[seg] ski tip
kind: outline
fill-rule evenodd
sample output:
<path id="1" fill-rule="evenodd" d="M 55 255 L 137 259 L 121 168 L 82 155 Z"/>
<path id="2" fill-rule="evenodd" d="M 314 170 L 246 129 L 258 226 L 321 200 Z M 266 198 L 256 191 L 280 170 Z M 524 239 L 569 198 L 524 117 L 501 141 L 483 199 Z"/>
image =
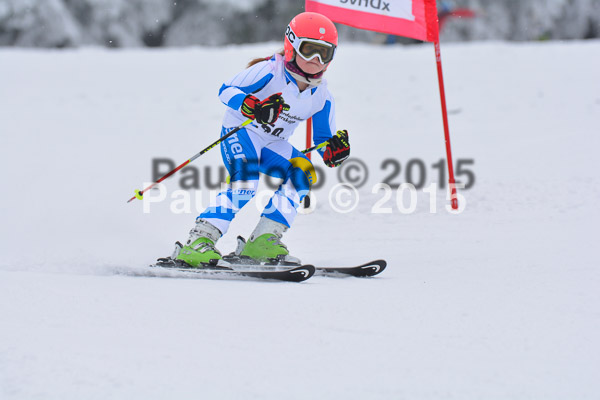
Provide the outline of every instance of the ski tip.
<path id="1" fill-rule="evenodd" d="M 298 267 L 291 269 L 287 271 L 290 277 L 290 281 L 299 282 L 305 281 L 313 276 L 316 272 L 316 268 L 312 265 L 303 265 Z"/>
<path id="2" fill-rule="evenodd" d="M 360 277 L 371 277 L 379 274 L 387 267 L 387 262 L 382 259 L 377 259 L 357 266 L 349 267 L 317 267 L 317 275 L 321 276 L 338 277 L 345 277 L 349 276 Z"/>
<path id="3" fill-rule="evenodd" d="M 269 280 L 274 280 L 292 282 L 302 282 L 308 279 L 314 275 L 317 269 L 312 265 L 303 265 L 298 267 L 282 270 L 258 270 L 252 271 L 236 270 L 232 271 L 244 276 Z"/>
<path id="4" fill-rule="evenodd" d="M 382 259 L 378 259 L 380 260 L 375 260 L 360 267 L 360 268 L 364 274 L 363 276 L 374 276 L 379 274 L 384 271 L 387 266 L 387 262 Z"/>

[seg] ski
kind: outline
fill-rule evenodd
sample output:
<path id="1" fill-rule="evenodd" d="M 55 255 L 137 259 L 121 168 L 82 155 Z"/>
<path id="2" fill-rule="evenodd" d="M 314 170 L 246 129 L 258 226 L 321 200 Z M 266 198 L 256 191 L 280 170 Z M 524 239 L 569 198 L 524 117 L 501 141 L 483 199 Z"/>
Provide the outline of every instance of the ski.
<path id="1" fill-rule="evenodd" d="M 350 267 L 316 267 L 316 272 L 315 276 L 340 277 L 345 277 L 349 276 L 358 277 L 371 277 L 380 274 L 386 267 L 388 263 L 384 260 L 380 259 L 378 260 L 374 260 L 358 266 Z"/>
<path id="2" fill-rule="evenodd" d="M 206 264 L 200 268 L 192 267 L 183 262 L 169 258 L 160 258 L 156 264 L 151 265 L 152 268 L 167 270 L 175 273 L 168 276 L 177 277 L 185 277 L 215 279 L 244 279 L 269 280 L 293 282 L 302 282 L 313 276 L 315 272 L 315 267 L 311 265 L 298 265 L 275 269 L 253 268 L 255 266 L 247 265 L 245 268 L 232 265 L 226 266 L 215 263 Z"/>
<path id="3" fill-rule="evenodd" d="M 387 265 L 386 261 L 382 259 L 378 259 L 357 266 L 343 267 L 325 267 L 315 266 L 315 276 L 336 277 L 371 277 L 379 274 L 384 271 Z M 248 269 L 272 270 L 275 268 L 290 268 L 294 266 L 300 266 L 301 264 L 287 262 L 284 260 L 275 259 L 259 263 L 252 259 L 247 257 L 231 254 L 223 257 L 223 260 L 229 264 L 234 268 L 239 270 Z"/>

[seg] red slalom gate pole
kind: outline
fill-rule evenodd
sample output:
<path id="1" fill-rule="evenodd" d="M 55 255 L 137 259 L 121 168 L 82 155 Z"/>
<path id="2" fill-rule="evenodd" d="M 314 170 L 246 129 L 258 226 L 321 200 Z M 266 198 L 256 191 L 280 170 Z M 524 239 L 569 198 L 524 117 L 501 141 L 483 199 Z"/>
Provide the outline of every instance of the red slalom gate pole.
<path id="1" fill-rule="evenodd" d="M 436 58 L 440 95 L 444 130 L 446 150 L 447 162 L 449 174 L 449 184 L 451 192 L 451 205 L 454 210 L 458 210 L 458 203 L 457 192 L 454 175 L 452 157 L 450 139 L 449 126 L 447 110 L 445 91 L 441 58 L 441 52 L 439 39 L 439 35 L 434 44 Z"/>
<path id="2" fill-rule="evenodd" d="M 309 160 L 311 160 L 311 157 L 310 148 L 312 141 L 312 117 L 311 117 L 307 119 L 306 124 L 306 146 L 307 150 L 309 150 L 304 152 Z M 304 199 L 304 206 L 306 209 L 310 207 L 310 198 L 308 194 L 307 194 Z"/>
<path id="3" fill-rule="evenodd" d="M 307 119 L 306 132 L 306 149 L 310 148 L 312 139 L 312 117 L 311 117 Z M 308 153 L 306 154 L 309 159 L 311 159 L 311 155 L 312 154 Z"/>

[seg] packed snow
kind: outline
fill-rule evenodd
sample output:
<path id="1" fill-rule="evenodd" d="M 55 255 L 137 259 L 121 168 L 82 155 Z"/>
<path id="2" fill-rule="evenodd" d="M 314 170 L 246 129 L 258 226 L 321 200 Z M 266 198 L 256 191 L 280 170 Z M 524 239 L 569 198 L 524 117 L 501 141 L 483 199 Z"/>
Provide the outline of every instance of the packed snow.
<path id="1" fill-rule="evenodd" d="M 462 213 L 449 213 L 445 190 L 439 189 L 439 168 L 431 167 L 445 157 L 445 153 L 433 47 L 429 44 L 406 47 L 343 45 L 326 75 L 336 100 L 338 128 L 349 130 L 353 159 L 363 161 L 370 172 L 355 209 L 348 213 L 335 212 L 327 197 L 338 181 L 337 170 L 328 170 L 316 156 L 324 186 L 314 192 L 315 212 L 299 216 L 284 239 L 293 254 L 314 265 L 349 265 L 384 257 L 390 265 L 375 279 L 314 277 L 303 283 L 199 280 L 136 276 L 158 257 L 169 255 L 176 240 L 184 241 L 200 209 L 195 203 L 209 198 L 203 175 L 209 166 L 212 181 L 218 180 L 219 152 L 215 149 L 193 162 L 201 175 L 201 190 L 181 192 L 181 173 L 165 182 L 166 201 L 151 203 L 125 201 L 151 179 L 154 157 L 183 162 L 217 138 L 224 109 L 216 96 L 220 85 L 254 57 L 265 56 L 281 47 L 279 42 L 219 49 L 30 51 L 0 50 L 0 124 L 2 179 L 0 286 L 0 399 L 162 399 L 166 398 L 275 399 L 596 399 L 600 390 L 600 289 L 596 233 L 599 222 L 600 179 L 597 172 L 600 117 L 600 41 L 560 43 L 477 43 L 442 45 L 454 160 L 475 174 L 472 188 L 460 191 Z M 394 160 L 403 168 L 390 182 L 403 183 L 409 160 L 422 160 L 427 178 L 410 208 L 410 189 L 402 189 L 402 204 L 396 204 L 396 193 L 374 187 L 393 173 Z M 233 251 L 237 234 L 250 235 L 261 208 L 252 202 L 242 211 L 218 245 L 223 253 Z M 305 146 L 302 129 L 291 140 L 300 150 Z M 351 195 L 341 192 L 338 203 L 348 202 Z M 185 192 L 193 202 L 186 211 Z"/>

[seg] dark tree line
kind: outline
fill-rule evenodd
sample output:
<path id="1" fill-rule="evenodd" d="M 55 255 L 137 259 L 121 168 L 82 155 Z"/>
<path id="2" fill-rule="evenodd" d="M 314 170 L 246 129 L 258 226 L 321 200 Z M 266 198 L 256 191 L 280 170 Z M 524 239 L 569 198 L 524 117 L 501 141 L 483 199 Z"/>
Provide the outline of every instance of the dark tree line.
<path id="1" fill-rule="evenodd" d="M 113 47 L 220 45 L 282 40 L 282 29 L 294 15 L 303 10 L 304 0 L 0 0 L 0 46 L 43 47 L 55 48 L 94 45 Z M 600 37 L 600 0 L 457 0 L 449 2 L 456 7 L 467 7 L 475 11 L 477 17 L 470 19 L 452 18 L 445 24 L 441 39 L 448 41 L 481 40 L 508 40 L 579 39 Z M 339 26 L 340 34 L 344 40 L 371 41 L 383 41 L 382 35 Z"/>

